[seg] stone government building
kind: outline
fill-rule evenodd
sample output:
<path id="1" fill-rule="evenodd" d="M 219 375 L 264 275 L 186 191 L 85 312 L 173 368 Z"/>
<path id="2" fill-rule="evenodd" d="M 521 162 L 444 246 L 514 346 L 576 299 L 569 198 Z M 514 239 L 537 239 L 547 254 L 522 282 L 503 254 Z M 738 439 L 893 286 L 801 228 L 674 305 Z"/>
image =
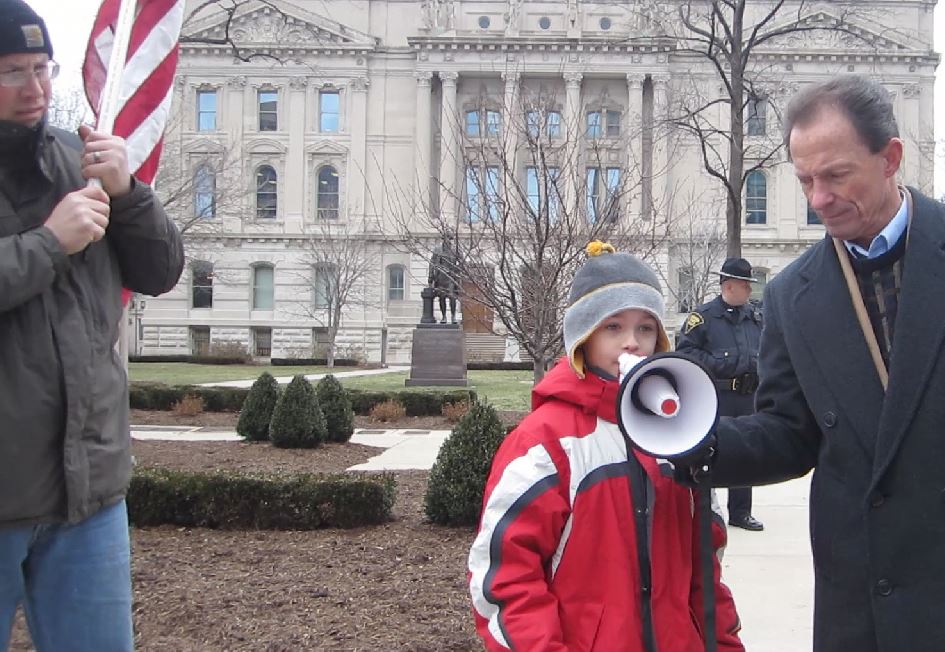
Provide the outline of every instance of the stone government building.
<path id="1" fill-rule="evenodd" d="M 535 126 L 532 113 L 514 101 L 537 90 L 546 99 L 538 119 L 550 138 L 571 138 L 580 151 L 604 152 L 573 177 L 587 182 L 569 190 L 586 195 L 589 209 L 622 180 L 646 176 L 639 190 L 621 204 L 619 219 L 633 220 L 679 196 L 694 197 L 705 223 L 725 226 L 723 187 L 702 169 L 700 144 L 682 131 L 665 135 L 674 147 L 662 146 L 653 127 L 694 89 L 718 97 L 720 82 L 706 61 L 685 53 L 683 41 L 667 37 L 661 22 L 679 3 L 504 0 L 310 0 L 274 1 L 281 11 L 252 0 L 239 6 L 229 26 L 224 14 L 202 16 L 185 26 L 174 96 L 174 109 L 157 188 L 185 232 L 189 263 L 179 285 L 165 296 L 133 302 L 129 332 L 131 354 L 204 353 L 215 345 L 237 342 L 259 357 L 309 357 L 322 353 L 330 324 L 330 284 L 354 258 L 365 260 L 339 315 L 336 355 L 389 363 L 409 361 L 412 330 L 419 318 L 429 259 L 398 244 L 398 228 L 424 229 L 419 213 L 436 209 L 449 220 L 489 204 L 469 175 L 502 176 L 488 166 L 473 174 L 455 154 L 520 123 Z M 879 76 L 893 94 L 907 153 L 902 180 L 930 192 L 933 160 L 933 85 L 938 56 L 932 49 L 932 1 L 860 1 L 847 20 L 851 33 L 807 32 L 790 35 L 757 51 L 758 81 L 745 125 L 748 154 L 778 141 L 780 108 L 795 89 L 837 73 L 852 71 Z M 810 211 L 782 151 L 749 177 L 744 191 L 743 250 L 765 282 L 824 234 Z M 672 309 L 680 313 L 703 297 L 693 295 L 691 261 L 681 253 L 692 246 L 691 227 L 680 227 L 651 260 L 660 268 Z M 469 357 L 508 357 L 507 346 L 488 309 L 470 299 L 462 305 Z M 829 2 L 785 12 L 779 23 L 827 24 L 855 5 Z M 528 156 L 517 153 L 514 172 L 526 186 L 534 182 Z M 240 62 L 223 40 L 226 30 L 241 51 L 267 55 Z M 725 247 L 705 266 L 717 271 Z M 727 124 L 727 112 L 718 109 L 717 124 Z M 682 314 L 668 317 L 670 328 L 682 322 Z M 695 294 L 714 294 L 712 283 Z"/>

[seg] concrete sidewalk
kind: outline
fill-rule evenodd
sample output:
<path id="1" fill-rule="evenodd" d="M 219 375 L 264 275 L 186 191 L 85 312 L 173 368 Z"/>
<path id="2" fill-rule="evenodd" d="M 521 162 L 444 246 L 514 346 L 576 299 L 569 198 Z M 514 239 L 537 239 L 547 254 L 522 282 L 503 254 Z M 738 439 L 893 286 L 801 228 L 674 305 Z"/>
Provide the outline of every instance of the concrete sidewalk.
<path id="1" fill-rule="evenodd" d="M 357 369 L 350 371 L 334 371 L 330 373 L 337 378 L 380 375 L 394 373 L 405 372 L 410 370 L 410 365 L 391 365 L 387 367 L 375 369 Z M 256 379 L 243 380 L 225 381 L 203 383 L 196 385 L 202 387 L 225 387 L 248 388 L 252 386 Z M 306 380 L 317 381 L 330 374 L 326 373 L 320 374 L 311 374 L 305 375 Z M 290 375 L 287 376 L 278 376 L 275 378 L 279 384 L 288 384 L 294 376 Z M 293 367 L 285 367 L 288 373 Z M 345 367 L 338 367 L 337 369 L 345 369 Z"/>
<path id="2" fill-rule="evenodd" d="M 764 532 L 749 532 L 736 528 L 729 528 L 729 544 L 723 557 L 723 579 L 733 592 L 743 625 L 742 638 L 748 652 L 798 652 L 812 648 L 813 571 L 809 546 L 807 513 L 809 477 L 775 485 L 755 488 L 753 494 L 753 514 L 766 525 Z M 399 429 L 357 429 L 350 442 L 378 448 L 378 455 L 348 470 L 398 470 L 431 468 L 441 445 L 450 432 L 441 430 Z M 166 426 L 132 426 L 132 438 L 145 440 L 154 439 L 181 441 L 240 441 L 240 437 L 232 431 Z M 726 501 L 725 490 L 719 490 L 719 501 L 723 506 Z"/>

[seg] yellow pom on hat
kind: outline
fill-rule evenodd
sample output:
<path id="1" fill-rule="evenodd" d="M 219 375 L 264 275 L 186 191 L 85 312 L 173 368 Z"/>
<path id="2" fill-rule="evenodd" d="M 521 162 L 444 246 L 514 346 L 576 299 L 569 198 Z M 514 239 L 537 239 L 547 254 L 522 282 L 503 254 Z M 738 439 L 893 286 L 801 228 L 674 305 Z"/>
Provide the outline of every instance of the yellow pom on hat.
<path id="1" fill-rule="evenodd" d="M 586 252 L 588 256 L 595 257 L 600 255 L 605 252 L 610 253 L 615 253 L 615 248 L 610 244 L 597 240 L 593 240 L 586 247 Z"/>

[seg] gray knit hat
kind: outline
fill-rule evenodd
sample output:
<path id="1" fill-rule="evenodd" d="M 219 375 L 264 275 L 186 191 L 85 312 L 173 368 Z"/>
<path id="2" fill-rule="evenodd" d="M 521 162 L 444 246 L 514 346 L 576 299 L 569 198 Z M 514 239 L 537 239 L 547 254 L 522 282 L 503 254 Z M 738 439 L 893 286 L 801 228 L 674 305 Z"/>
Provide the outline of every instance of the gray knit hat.
<path id="1" fill-rule="evenodd" d="M 53 52 L 46 26 L 42 18 L 27 4 L 21 0 L 0 0 L 0 56 L 11 54 L 36 53 L 45 53 L 52 59 Z"/>
<path id="2" fill-rule="evenodd" d="M 670 343 L 662 322 L 664 313 L 664 299 L 661 292 L 659 280 L 653 270 L 636 257 L 625 253 L 616 253 L 610 244 L 594 241 L 587 246 L 588 259 L 575 275 L 564 319 L 564 334 L 565 348 L 571 366 L 580 377 L 584 377 L 584 362 L 581 347 L 602 321 L 619 312 L 628 309 L 639 309 L 650 313 L 660 325 L 655 352 L 670 351 Z"/>

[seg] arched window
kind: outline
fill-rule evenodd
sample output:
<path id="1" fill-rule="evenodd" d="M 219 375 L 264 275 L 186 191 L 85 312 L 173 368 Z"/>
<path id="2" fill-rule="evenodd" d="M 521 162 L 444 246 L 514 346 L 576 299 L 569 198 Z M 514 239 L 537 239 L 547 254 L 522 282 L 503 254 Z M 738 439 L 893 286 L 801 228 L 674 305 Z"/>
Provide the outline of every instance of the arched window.
<path id="1" fill-rule="evenodd" d="M 215 186 L 216 178 L 215 173 L 209 165 L 202 165 L 195 170 L 193 182 L 194 190 L 194 202 L 195 216 L 199 218 L 211 218 L 216 216 L 215 201 Z"/>
<path id="2" fill-rule="evenodd" d="M 252 282 L 252 310 L 273 310 L 274 302 L 274 270 L 273 266 L 266 264 L 260 264 L 253 267 Z"/>
<path id="3" fill-rule="evenodd" d="M 273 167 L 269 165 L 261 165 L 256 172 L 256 215 L 257 219 L 274 219 L 277 214 L 277 174 Z"/>
<path id="4" fill-rule="evenodd" d="M 745 198 L 746 220 L 746 224 L 755 224 L 762 225 L 767 223 L 767 202 L 766 177 L 764 173 L 758 170 L 749 173 L 746 180 L 746 194 Z"/>
<path id="5" fill-rule="evenodd" d="M 395 264 L 387 267 L 387 297 L 388 301 L 401 301 L 405 299 L 405 270 L 403 265 Z"/>
<path id="6" fill-rule="evenodd" d="M 339 177 L 335 168 L 331 166 L 325 166 L 319 170 L 317 180 L 317 194 L 316 198 L 317 216 L 320 219 L 329 219 L 334 220 L 339 218 Z"/>
<path id="7" fill-rule="evenodd" d="M 213 263 L 206 261 L 194 261 L 191 266 L 192 274 L 192 308 L 211 308 L 213 300 Z"/>
<path id="8" fill-rule="evenodd" d="M 313 268 L 313 306 L 318 309 L 330 309 L 336 300 L 338 289 L 338 274 L 335 265 L 328 263 L 320 263 Z"/>

